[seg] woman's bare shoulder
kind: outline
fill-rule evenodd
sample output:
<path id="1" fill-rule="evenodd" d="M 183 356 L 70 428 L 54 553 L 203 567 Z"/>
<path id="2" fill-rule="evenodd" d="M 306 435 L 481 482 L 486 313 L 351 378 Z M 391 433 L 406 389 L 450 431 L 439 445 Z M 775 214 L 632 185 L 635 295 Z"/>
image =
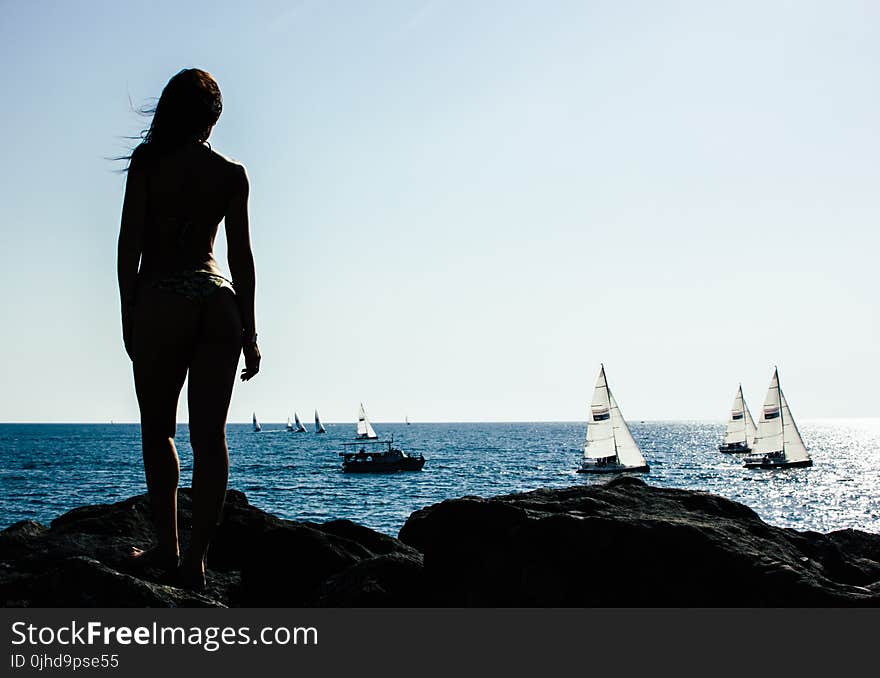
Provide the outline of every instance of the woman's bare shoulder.
<path id="1" fill-rule="evenodd" d="M 210 149 L 210 154 L 216 163 L 224 167 L 230 171 L 239 173 L 244 172 L 246 173 L 245 167 L 243 163 L 237 160 L 222 154 L 214 149 Z"/>
<path id="2" fill-rule="evenodd" d="M 248 184 L 248 178 L 247 171 L 243 163 L 222 154 L 213 149 L 210 149 L 211 157 L 217 165 L 235 184 L 246 188 Z"/>

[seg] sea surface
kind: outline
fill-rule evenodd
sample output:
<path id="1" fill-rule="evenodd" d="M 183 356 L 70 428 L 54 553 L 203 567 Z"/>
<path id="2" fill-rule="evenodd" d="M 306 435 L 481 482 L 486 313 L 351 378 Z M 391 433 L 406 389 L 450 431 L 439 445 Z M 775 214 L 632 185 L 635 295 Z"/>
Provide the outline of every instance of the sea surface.
<path id="1" fill-rule="evenodd" d="M 228 430 L 231 458 L 230 487 L 243 491 L 253 505 L 285 518 L 320 522 L 344 517 L 394 536 L 412 511 L 445 499 L 471 495 L 486 497 L 547 487 L 563 487 L 607 482 L 607 477 L 576 474 L 585 435 L 585 423 L 495 423 L 373 424 L 380 436 L 391 436 L 406 451 L 424 454 L 428 461 L 422 471 L 387 475 L 346 474 L 341 471 L 341 444 L 353 438 L 354 424 L 327 424 L 327 435 L 287 433 L 283 424 L 263 424 L 263 430 L 255 434 L 249 424 L 230 424 Z M 746 504 L 773 525 L 825 532 L 850 527 L 880 534 L 880 420 L 801 422 L 800 430 L 814 460 L 813 468 L 781 470 L 748 470 L 741 467 L 741 456 L 718 453 L 717 446 L 724 435 L 724 424 L 700 422 L 629 422 L 652 470 L 640 477 L 655 486 L 706 490 Z M 0 424 L 0 529 L 25 518 L 46 523 L 66 511 L 83 504 L 111 503 L 145 491 L 138 424 Z M 180 425 L 177 433 L 182 485 L 190 485 L 192 458 L 187 425 Z"/>

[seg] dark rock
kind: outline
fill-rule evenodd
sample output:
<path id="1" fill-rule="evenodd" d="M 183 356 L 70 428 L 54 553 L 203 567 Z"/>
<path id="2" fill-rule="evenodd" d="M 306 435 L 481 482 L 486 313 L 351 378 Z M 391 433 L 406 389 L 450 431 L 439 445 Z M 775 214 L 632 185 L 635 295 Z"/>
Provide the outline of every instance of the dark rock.
<path id="1" fill-rule="evenodd" d="M 424 585 L 422 556 L 414 551 L 412 555 L 399 551 L 360 561 L 322 583 L 310 604 L 325 607 L 401 607 L 424 606 L 429 602 Z"/>
<path id="2" fill-rule="evenodd" d="M 81 507 L 58 517 L 49 527 L 27 520 L 0 531 L 0 606 L 94 606 L 111 607 L 266 606 L 389 607 L 426 606 L 874 606 L 880 604 L 880 536 L 848 529 L 823 535 L 772 527 L 743 505 L 706 493 L 652 487 L 635 478 L 622 478 L 603 485 L 537 491 L 486 499 L 474 497 L 446 501 L 413 513 L 396 539 L 343 519 L 320 524 L 284 520 L 251 506 L 241 492 L 230 490 L 209 556 L 208 589 L 198 594 L 168 585 L 168 573 L 150 570 L 135 572 L 126 556 L 131 546 L 149 547 L 154 543 L 149 503 L 144 495 L 113 504 Z M 181 488 L 178 498 L 181 543 L 187 545 L 191 519 L 191 495 Z"/>
<path id="3" fill-rule="evenodd" d="M 3 534 L 10 540 L 18 538 L 24 540 L 45 533 L 49 528 L 35 521 L 29 520 L 24 520 L 16 523 L 3 530 Z"/>
<path id="4" fill-rule="evenodd" d="M 145 494 L 113 504 L 79 507 L 52 521 L 50 528 L 31 521 L 19 522 L 0 532 L 0 606 L 99 606 L 103 607 L 276 606 L 326 605 L 345 600 L 347 604 L 402 604 L 404 592 L 416 588 L 421 572 L 421 554 L 401 542 L 348 521 L 334 521 L 325 525 L 282 520 L 250 505 L 242 492 L 228 491 L 223 516 L 208 556 L 207 589 L 199 595 L 167 584 L 168 574 L 154 570 L 133 571 L 127 555 L 132 545 L 145 548 L 155 545 L 149 503 Z M 188 543 L 191 520 L 191 498 L 188 488 L 178 492 L 178 517 L 182 548 Z M 361 580 L 368 589 L 361 595 L 352 588 Z M 403 568 L 407 577 L 397 582 L 397 578 Z"/>
<path id="5" fill-rule="evenodd" d="M 93 559 L 81 555 L 63 560 L 43 574 L 32 577 L 28 583 L 29 595 L 28 606 L 49 607 L 223 607 L 220 603 L 205 596 L 159 583 L 145 580 L 116 571 Z"/>
<path id="6" fill-rule="evenodd" d="M 446 501 L 413 513 L 400 532 L 399 539 L 424 553 L 424 573 L 434 606 L 856 606 L 880 604 L 880 536 L 854 531 L 836 532 L 829 535 L 778 528 L 765 524 L 752 510 L 740 504 L 708 493 L 650 487 L 639 479 L 626 477 L 601 485 L 515 494 L 489 499 L 468 498 Z"/>

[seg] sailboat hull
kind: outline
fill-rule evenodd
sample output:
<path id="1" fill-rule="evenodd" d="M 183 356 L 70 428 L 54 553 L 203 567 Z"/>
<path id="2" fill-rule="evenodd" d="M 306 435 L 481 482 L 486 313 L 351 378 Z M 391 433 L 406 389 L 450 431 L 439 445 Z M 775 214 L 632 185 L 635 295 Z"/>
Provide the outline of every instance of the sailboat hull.
<path id="1" fill-rule="evenodd" d="M 814 464 L 811 459 L 799 461 L 780 461 L 764 459 L 754 459 L 744 461 L 744 467 L 753 469 L 757 468 L 764 469 L 773 469 L 796 468 L 810 467 Z"/>
<path id="2" fill-rule="evenodd" d="M 719 451 L 723 453 L 730 453 L 734 454 L 741 453 L 749 453 L 753 450 L 749 446 L 743 443 L 732 443 L 728 445 L 723 444 L 718 447 Z"/>
<path id="3" fill-rule="evenodd" d="M 629 467 L 618 464 L 590 464 L 584 463 L 577 469 L 577 473 L 600 474 L 609 474 L 620 473 L 637 472 L 646 473 L 650 471 L 650 467 L 646 464 L 638 467 Z"/>

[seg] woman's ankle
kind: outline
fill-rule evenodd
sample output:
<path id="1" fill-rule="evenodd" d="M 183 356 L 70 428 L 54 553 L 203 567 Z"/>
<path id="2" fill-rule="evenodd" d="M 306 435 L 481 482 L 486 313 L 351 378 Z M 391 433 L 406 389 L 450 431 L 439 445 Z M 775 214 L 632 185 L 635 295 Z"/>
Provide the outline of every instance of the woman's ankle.
<path id="1" fill-rule="evenodd" d="M 190 572 L 204 574 L 206 570 L 205 557 L 195 557 L 191 554 L 187 552 L 183 557 L 180 564 L 181 569 Z"/>

